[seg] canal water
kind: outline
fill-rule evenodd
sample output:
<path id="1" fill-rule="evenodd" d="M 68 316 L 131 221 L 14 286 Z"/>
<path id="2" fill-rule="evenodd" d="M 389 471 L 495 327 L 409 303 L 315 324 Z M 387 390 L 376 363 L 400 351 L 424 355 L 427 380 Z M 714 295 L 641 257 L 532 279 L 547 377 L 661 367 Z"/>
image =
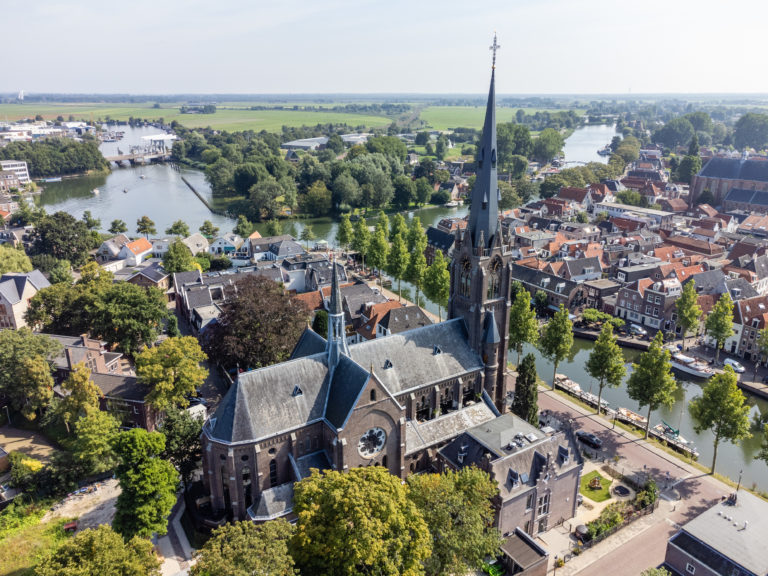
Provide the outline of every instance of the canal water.
<path id="1" fill-rule="evenodd" d="M 713 451 L 713 435 L 708 430 L 698 436 L 693 429 L 693 423 L 687 412 L 688 402 L 700 394 L 705 381 L 688 379 L 675 373 L 679 388 L 675 396 L 675 403 L 669 408 L 662 408 L 651 414 L 651 426 L 662 421 L 679 430 L 682 437 L 693 442 L 700 453 L 699 462 L 708 467 L 711 463 Z M 763 437 L 762 429 L 752 429 L 753 437 L 735 444 L 720 442 L 716 471 L 736 481 L 739 476 L 739 471 L 743 469 L 742 484 L 748 487 L 755 485 L 762 490 L 768 490 L 768 465 L 761 460 L 754 459 L 759 451 Z M 594 342 L 576 338 L 571 357 L 558 366 L 558 372 L 566 375 L 579 384 L 584 391 L 598 393 L 598 383 L 588 375 L 585 367 Z M 645 416 L 648 408 L 641 410 L 637 402 L 629 398 L 626 388 L 626 382 L 632 372 L 631 363 L 639 357 L 641 351 L 623 348 L 627 371 L 624 383 L 618 388 L 604 387 L 603 398 L 609 402 L 611 408 L 626 407 Z M 551 385 L 554 367 L 533 346 L 525 345 L 523 354 L 534 353 L 539 377 Z M 751 408 L 750 417 L 768 412 L 768 401 L 747 394 L 747 401 Z M 511 350 L 508 357 L 511 362 L 517 362 L 517 353 Z"/>
<path id="2" fill-rule="evenodd" d="M 607 163 L 609 157 L 599 155 L 597 152 L 608 144 L 616 134 L 615 125 L 588 125 L 575 130 L 573 133 L 565 142 L 563 153 L 566 163 L 575 162 L 585 163 L 594 162 Z"/>

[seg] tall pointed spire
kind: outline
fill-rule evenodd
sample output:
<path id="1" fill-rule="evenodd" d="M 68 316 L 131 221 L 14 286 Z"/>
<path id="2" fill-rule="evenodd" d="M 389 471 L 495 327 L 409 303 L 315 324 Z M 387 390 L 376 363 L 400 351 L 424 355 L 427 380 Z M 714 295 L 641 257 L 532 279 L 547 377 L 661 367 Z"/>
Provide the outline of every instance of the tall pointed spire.
<path id="1" fill-rule="evenodd" d="M 346 339 L 345 328 L 344 315 L 342 307 L 338 274 L 338 265 L 334 259 L 331 264 L 332 270 L 332 278 L 331 291 L 328 315 L 328 335 L 326 347 L 329 371 L 332 374 L 341 354 L 349 355 L 349 350 Z"/>
<path id="2" fill-rule="evenodd" d="M 478 243 L 482 237 L 483 248 L 488 248 L 492 246 L 498 231 L 498 204 L 499 196 L 497 172 L 497 145 L 495 107 L 495 72 L 496 52 L 500 48 L 495 34 L 492 47 L 493 55 L 492 73 L 481 142 L 478 149 L 476 179 L 472 194 L 469 225 L 469 231 L 472 244 L 475 248 L 480 247 Z"/>

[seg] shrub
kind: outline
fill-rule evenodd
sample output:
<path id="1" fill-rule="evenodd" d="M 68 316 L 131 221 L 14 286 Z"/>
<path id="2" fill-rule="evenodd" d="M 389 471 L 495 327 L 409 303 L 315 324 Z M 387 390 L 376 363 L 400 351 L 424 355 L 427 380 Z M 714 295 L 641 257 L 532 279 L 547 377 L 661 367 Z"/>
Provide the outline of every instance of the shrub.
<path id="1" fill-rule="evenodd" d="M 587 524 L 589 541 L 595 539 L 608 532 L 620 524 L 624 520 L 622 512 L 623 503 L 612 503 L 603 510 L 598 518 L 592 521 Z"/>

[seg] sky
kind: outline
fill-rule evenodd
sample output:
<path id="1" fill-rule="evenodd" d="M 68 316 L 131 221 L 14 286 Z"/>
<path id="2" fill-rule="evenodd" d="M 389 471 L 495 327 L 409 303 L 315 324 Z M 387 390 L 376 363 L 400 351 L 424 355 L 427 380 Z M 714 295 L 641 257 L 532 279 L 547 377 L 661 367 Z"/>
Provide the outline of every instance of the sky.
<path id="1" fill-rule="evenodd" d="M 765 71 L 765 26 L 768 21 L 768 0 L 464 0 L 111 0 L 1 0 L 0 20 L 4 22 L 0 52 L 0 92 L 175 94 L 318 94 L 378 93 L 481 94 L 487 90 L 491 56 L 489 50 L 494 31 L 498 32 L 497 94 L 768 93 L 768 75 Z"/>

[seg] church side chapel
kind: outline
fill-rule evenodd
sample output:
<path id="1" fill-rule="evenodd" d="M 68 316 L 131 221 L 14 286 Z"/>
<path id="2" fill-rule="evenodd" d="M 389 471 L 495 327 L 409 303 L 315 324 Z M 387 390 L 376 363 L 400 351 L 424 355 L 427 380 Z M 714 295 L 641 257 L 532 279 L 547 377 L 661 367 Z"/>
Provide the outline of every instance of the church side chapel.
<path id="1" fill-rule="evenodd" d="M 507 412 L 506 397 L 515 377 L 506 368 L 512 261 L 512 240 L 503 236 L 499 222 L 496 143 L 495 91 L 495 61 L 497 44 L 494 38 L 494 59 L 468 228 L 458 236 L 455 253 L 450 266 L 451 280 L 448 321 L 351 345 L 346 343 L 337 264 L 333 264 L 327 339 L 308 329 L 303 333 L 289 361 L 241 374 L 203 428 L 203 479 L 213 512 L 229 519 L 249 519 L 258 522 L 292 515 L 293 484 L 309 475 L 311 469 L 343 471 L 362 466 L 384 466 L 391 474 L 404 478 L 413 473 L 441 471 L 450 464 L 438 453 L 461 437 L 483 438 L 484 425 L 505 435 L 523 421 Z M 545 443 L 548 451 L 556 451 L 569 485 L 563 492 L 575 496 L 581 467 L 577 448 L 562 434 Z M 528 464 L 517 458 L 516 469 L 524 469 L 534 486 L 540 481 L 538 470 L 546 463 L 548 483 L 538 490 L 542 494 L 556 488 L 558 473 L 551 454 L 540 454 L 532 447 Z M 531 531 L 548 523 L 531 522 L 524 525 Z M 518 491 L 504 490 L 505 498 L 517 498 Z M 506 471 L 496 481 L 504 484 L 508 480 Z M 575 511 L 575 497 L 570 498 L 571 514 Z M 504 449 L 489 447 L 495 454 Z M 505 518 L 513 526 L 517 520 Z"/>

